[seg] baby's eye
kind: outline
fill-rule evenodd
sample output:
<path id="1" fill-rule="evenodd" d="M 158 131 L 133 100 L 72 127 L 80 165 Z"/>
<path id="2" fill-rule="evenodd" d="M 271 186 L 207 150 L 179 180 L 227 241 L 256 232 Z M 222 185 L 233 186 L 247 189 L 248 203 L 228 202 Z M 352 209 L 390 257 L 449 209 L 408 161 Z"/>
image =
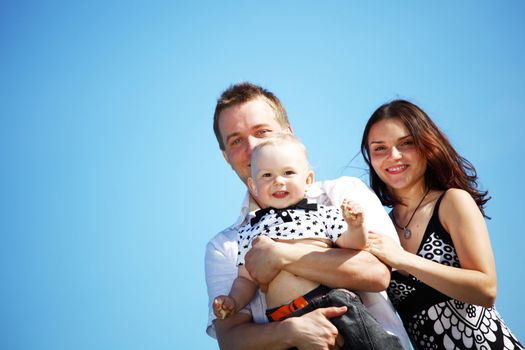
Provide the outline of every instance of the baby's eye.
<path id="1" fill-rule="evenodd" d="M 264 173 L 260 176 L 263 177 L 271 177 L 271 173 Z"/>
<path id="2" fill-rule="evenodd" d="M 292 170 L 288 170 L 287 172 L 286 170 L 284 174 L 287 176 L 293 175 L 297 173 L 296 172 Z"/>

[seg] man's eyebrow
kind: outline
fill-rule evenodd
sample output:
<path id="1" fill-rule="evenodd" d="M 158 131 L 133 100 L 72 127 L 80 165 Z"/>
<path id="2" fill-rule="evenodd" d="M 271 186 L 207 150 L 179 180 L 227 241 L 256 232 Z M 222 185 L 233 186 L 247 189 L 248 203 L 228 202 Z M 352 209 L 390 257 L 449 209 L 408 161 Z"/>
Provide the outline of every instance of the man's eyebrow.
<path id="1" fill-rule="evenodd" d="M 238 132 L 234 132 L 232 133 L 226 137 L 226 143 L 229 143 L 229 140 L 238 136 L 239 135 L 241 134 Z"/>
<path id="2" fill-rule="evenodd" d="M 368 144 L 372 145 L 370 144 L 377 144 L 384 143 L 384 141 L 372 141 Z"/>
<path id="3" fill-rule="evenodd" d="M 269 124 L 264 124 L 264 123 L 262 124 L 258 124 L 252 127 L 251 130 L 255 130 L 263 128 L 271 128 Z"/>

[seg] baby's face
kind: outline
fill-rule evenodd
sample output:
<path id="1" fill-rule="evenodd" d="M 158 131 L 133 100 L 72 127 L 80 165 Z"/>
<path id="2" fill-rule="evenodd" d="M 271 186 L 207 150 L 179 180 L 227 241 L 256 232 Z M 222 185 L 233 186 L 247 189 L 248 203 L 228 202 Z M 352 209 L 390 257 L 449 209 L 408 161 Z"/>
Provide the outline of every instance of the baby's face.
<path id="1" fill-rule="evenodd" d="M 259 204 L 263 207 L 285 208 L 298 202 L 303 198 L 308 187 L 313 181 L 313 173 L 309 168 L 308 162 L 304 153 L 296 144 L 282 144 L 280 145 L 268 145 L 259 150 L 255 159 L 252 159 L 252 176 L 249 181 L 250 190 Z"/>

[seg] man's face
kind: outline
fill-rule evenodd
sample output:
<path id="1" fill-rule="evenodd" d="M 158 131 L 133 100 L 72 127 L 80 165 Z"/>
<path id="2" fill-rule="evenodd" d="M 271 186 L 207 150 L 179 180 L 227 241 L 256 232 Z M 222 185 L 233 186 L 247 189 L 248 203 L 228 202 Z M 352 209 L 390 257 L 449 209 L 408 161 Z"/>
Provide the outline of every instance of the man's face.
<path id="1" fill-rule="evenodd" d="M 275 132 L 291 132 L 290 126 L 282 126 L 277 122 L 274 111 L 264 99 L 259 98 L 241 104 L 224 109 L 219 116 L 219 129 L 225 145 L 223 156 L 245 185 L 250 174 L 250 159 L 253 148 L 264 138 Z"/>

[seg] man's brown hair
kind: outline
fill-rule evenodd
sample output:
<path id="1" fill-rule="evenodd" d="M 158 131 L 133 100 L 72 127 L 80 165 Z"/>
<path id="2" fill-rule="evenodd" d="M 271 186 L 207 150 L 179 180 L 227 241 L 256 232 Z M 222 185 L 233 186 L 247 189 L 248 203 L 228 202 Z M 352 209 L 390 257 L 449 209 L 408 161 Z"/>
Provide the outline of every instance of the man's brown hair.
<path id="1" fill-rule="evenodd" d="M 225 145 L 222 138 L 219 127 L 219 118 L 220 114 L 224 109 L 254 100 L 260 98 L 267 102 L 274 111 L 276 120 L 281 126 L 285 127 L 289 126 L 289 123 L 286 110 L 285 109 L 278 98 L 271 92 L 259 86 L 249 82 L 244 82 L 232 85 L 221 94 L 217 101 L 214 116 L 213 129 L 221 150 L 225 151 Z"/>

